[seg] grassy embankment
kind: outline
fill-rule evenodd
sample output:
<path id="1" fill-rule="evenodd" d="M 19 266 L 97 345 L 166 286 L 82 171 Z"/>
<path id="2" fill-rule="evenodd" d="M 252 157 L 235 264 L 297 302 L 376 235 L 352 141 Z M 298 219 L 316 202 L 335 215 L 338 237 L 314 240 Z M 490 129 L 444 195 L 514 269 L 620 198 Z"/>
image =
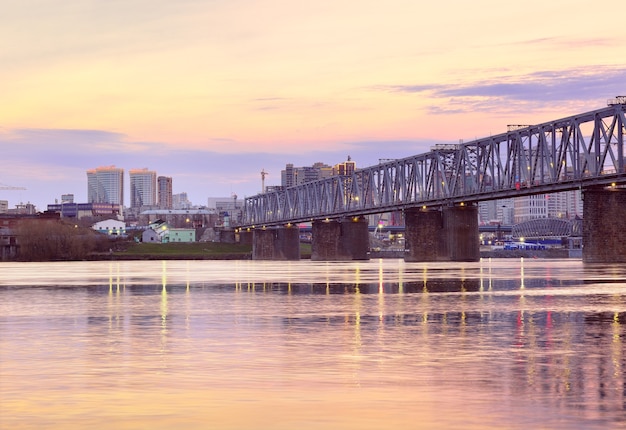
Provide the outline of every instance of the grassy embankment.
<path id="1" fill-rule="evenodd" d="M 234 244 L 214 242 L 196 242 L 194 243 L 132 243 L 125 249 L 112 252 L 109 256 L 114 259 L 225 259 L 250 259 L 252 252 L 252 245 L 246 244 Z M 311 251 L 310 244 L 301 244 L 301 256 L 305 258 L 310 255 Z"/>

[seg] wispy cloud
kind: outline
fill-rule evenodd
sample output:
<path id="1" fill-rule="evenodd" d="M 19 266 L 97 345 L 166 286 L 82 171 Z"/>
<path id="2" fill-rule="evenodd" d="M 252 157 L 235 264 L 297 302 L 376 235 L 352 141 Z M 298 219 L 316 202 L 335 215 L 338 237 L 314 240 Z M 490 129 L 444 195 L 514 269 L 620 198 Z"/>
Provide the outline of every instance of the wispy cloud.
<path id="1" fill-rule="evenodd" d="M 429 111 L 434 114 L 448 114 L 472 111 L 500 111 L 508 105 L 518 111 L 523 104 L 532 104 L 539 109 L 548 104 L 567 101 L 569 103 L 607 99 L 626 92 L 626 67 L 598 66 L 596 67 L 584 67 L 561 70 L 544 70 L 521 75 L 503 74 L 488 79 L 459 84 L 415 84 L 380 86 L 376 89 L 408 94 L 418 94 L 431 100 Z"/>
<path id="2" fill-rule="evenodd" d="M 558 37 L 541 37 L 543 38 L 527 39 L 516 42 L 505 43 L 504 45 L 509 46 L 521 45 L 537 47 L 545 47 L 550 49 L 559 48 L 579 48 L 582 46 L 590 47 L 591 46 L 621 46 L 621 41 L 615 38 L 594 37 L 586 38 Z"/>
<path id="3" fill-rule="evenodd" d="M 626 68 L 622 69 L 602 68 L 598 70 L 591 70 L 582 68 L 559 71 L 541 71 L 514 78 L 497 78 L 487 82 L 455 87 L 440 88 L 434 93 L 440 97 L 493 97 L 516 100 L 553 102 L 565 100 L 590 100 L 611 95 L 615 95 L 626 88 Z"/>

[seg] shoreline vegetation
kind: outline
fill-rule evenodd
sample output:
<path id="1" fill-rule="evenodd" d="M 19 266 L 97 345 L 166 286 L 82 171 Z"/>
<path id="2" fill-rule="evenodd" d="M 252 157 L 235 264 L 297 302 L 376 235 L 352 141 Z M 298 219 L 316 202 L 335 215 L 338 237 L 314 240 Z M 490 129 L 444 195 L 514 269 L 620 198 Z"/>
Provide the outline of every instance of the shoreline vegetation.
<path id="1" fill-rule="evenodd" d="M 122 247 L 118 247 L 107 252 L 91 253 L 89 260 L 104 260 L 108 259 L 117 260 L 161 260 L 165 259 L 190 260 L 216 260 L 251 259 L 252 255 L 252 245 L 246 244 L 238 244 L 214 242 L 172 243 L 129 243 Z"/>

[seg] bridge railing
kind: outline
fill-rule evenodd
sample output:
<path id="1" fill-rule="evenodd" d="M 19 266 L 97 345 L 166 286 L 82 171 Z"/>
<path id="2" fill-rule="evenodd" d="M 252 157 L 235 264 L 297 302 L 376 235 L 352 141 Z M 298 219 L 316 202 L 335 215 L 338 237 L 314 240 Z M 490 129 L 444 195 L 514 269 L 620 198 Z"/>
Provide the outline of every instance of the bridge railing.
<path id="1" fill-rule="evenodd" d="M 559 191 L 626 181 L 624 138 L 626 134 L 626 103 L 616 103 L 605 108 L 537 125 L 513 126 L 505 133 L 456 145 L 436 145 L 430 152 L 387 162 L 357 170 L 351 175 L 343 175 L 306 183 L 280 191 L 256 195 L 245 199 L 242 226 L 267 225 L 383 212 L 411 207 L 442 205 Z"/>

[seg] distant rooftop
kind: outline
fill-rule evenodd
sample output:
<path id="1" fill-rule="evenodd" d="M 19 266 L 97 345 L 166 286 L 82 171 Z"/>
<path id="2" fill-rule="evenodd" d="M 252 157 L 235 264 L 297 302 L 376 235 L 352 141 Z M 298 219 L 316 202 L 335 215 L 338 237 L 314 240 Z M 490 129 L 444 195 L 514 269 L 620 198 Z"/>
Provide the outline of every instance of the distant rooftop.
<path id="1" fill-rule="evenodd" d="M 205 208 L 203 209 L 157 209 L 142 211 L 141 214 L 144 215 L 159 215 L 164 214 L 181 215 L 185 215 L 189 214 L 193 215 L 196 214 L 200 215 L 212 214 L 216 213 L 215 209 L 209 209 Z"/>

